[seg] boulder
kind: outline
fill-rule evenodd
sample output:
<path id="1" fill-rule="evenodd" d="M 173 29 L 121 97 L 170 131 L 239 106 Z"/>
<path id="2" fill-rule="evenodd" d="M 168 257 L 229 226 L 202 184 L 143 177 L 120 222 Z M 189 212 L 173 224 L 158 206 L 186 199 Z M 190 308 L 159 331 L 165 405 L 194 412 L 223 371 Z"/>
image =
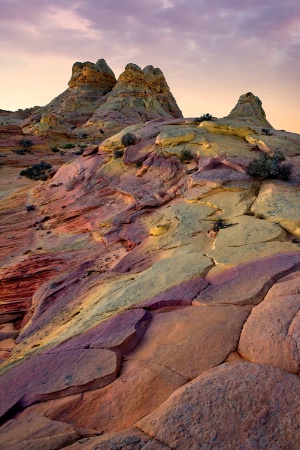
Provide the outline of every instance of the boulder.
<path id="1" fill-rule="evenodd" d="M 0 446 L 2 450 L 34 449 L 35 450 L 58 450 L 70 445 L 80 439 L 80 436 L 72 425 L 52 420 L 40 414 L 32 414 L 22 419 L 10 420 L 0 427 Z"/>
<path id="2" fill-rule="evenodd" d="M 248 319 L 244 325 L 239 344 L 239 352 L 244 358 L 254 362 L 268 364 L 293 373 L 299 373 L 300 365 L 300 354 L 299 350 L 300 334 L 300 291 L 299 287 L 300 279 L 300 272 L 298 271 L 280 279 L 271 288 L 262 302 L 253 309 Z"/>
<path id="3" fill-rule="evenodd" d="M 270 366 L 246 363 L 223 364 L 217 368 L 209 370 L 175 392 L 161 407 L 138 422 L 136 426 L 150 437 L 155 438 L 172 448 L 183 450 L 202 447 L 211 450 L 218 448 L 229 450 L 240 448 L 258 450 L 264 448 L 291 450 L 297 450 L 300 437 L 300 399 L 299 395 L 300 383 L 299 377 Z"/>

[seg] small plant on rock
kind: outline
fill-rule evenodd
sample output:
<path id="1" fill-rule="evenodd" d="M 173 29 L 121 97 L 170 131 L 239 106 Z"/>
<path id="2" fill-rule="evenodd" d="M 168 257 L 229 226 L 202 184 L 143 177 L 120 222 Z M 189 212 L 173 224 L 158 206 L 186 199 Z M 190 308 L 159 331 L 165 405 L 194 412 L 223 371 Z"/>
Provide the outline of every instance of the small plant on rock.
<path id="1" fill-rule="evenodd" d="M 207 121 L 211 121 L 213 117 L 211 114 L 207 113 L 205 114 L 204 114 L 201 116 L 197 118 L 196 117 L 196 121 L 202 123 L 200 122 Z"/>
<path id="2" fill-rule="evenodd" d="M 262 128 L 261 131 L 263 133 L 268 136 L 272 136 L 273 134 L 271 130 L 271 129 L 266 128 Z"/>
<path id="3" fill-rule="evenodd" d="M 127 146 L 134 145 L 136 143 L 137 139 L 136 135 L 130 132 L 128 132 L 124 134 L 121 139 L 121 142 L 124 147 L 129 147 Z"/>
<path id="4" fill-rule="evenodd" d="M 122 150 L 114 150 L 114 156 L 115 160 L 117 158 L 122 158 L 124 153 Z"/>
<path id="5" fill-rule="evenodd" d="M 22 149 L 27 149 L 33 146 L 33 142 L 31 140 L 27 139 L 23 139 L 20 141 L 20 145 L 24 148 Z"/>
<path id="6" fill-rule="evenodd" d="M 190 161 L 193 157 L 192 153 L 188 150 L 184 149 L 180 152 L 180 158 L 182 162 L 186 162 Z"/>
<path id="7" fill-rule="evenodd" d="M 58 147 L 56 146 L 52 147 L 51 146 L 51 151 L 55 153 L 59 152 L 60 151 Z"/>
<path id="8" fill-rule="evenodd" d="M 284 155 L 280 151 L 276 150 L 272 156 L 264 153 L 257 159 L 252 160 L 249 165 L 247 171 L 248 174 L 262 179 L 279 178 L 277 179 L 287 180 L 290 178 L 292 166 L 291 164 L 281 164 L 285 159 Z"/>
<path id="9" fill-rule="evenodd" d="M 42 160 L 39 164 L 35 164 L 32 166 L 26 169 L 21 170 L 20 174 L 21 176 L 25 176 L 31 179 L 45 181 L 47 180 L 49 174 L 49 170 L 53 167 L 50 164 L 43 161 Z"/>
<path id="10" fill-rule="evenodd" d="M 75 148 L 75 144 L 69 143 L 67 143 L 63 145 L 62 148 L 64 149 L 68 149 Z"/>

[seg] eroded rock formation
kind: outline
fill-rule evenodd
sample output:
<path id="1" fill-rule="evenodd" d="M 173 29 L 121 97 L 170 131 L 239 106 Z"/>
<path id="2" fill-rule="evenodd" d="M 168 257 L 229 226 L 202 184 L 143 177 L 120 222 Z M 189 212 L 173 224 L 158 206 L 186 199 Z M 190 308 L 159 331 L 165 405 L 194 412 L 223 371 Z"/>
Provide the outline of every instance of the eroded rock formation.
<path id="1" fill-rule="evenodd" d="M 104 60 L 100 59 L 96 64 L 89 62 L 73 64 L 72 76 L 69 82 L 69 88 L 44 107 L 39 109 L 28 119 L 23 124 L 23 132 L 30 134 L 47 134 L 58 133 L 79 136 L 85 135 L 102 138 L 122 129 L 126 126 L 158 118 L 183 117 L 169 88 L 161 70 L 152 66 L 148 66 L 143 69 L 134 64 L 128 64 L 117 81 L 115 75 Z"/>

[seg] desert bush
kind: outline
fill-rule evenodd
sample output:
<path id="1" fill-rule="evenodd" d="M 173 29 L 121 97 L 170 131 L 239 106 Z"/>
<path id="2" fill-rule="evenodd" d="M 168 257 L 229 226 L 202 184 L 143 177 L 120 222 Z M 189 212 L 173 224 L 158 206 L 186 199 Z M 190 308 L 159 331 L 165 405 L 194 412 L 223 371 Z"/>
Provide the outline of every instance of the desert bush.
<path id="1" fill-rule="evenodd" d="M 271 130 L 271 129 L 266 128 L 262 128 L 261 131 L 263 133 L 268 136 L 272 136 L 273 134 Z"/>
<path id="2" fill-rule="evenodd" d="M 114 158 L 119 158 L 123 157 L 124 152 L 121 150 L 114 150 Z"/>
<path id="3" fill-rule="evenodd" d="M 20 155 L 24 155 L 27 154 L 27 151 L 23 149 L 19 149 L 17 150 L 13 150 L 13 153 Z"/>
<path id="4" fill-rule="evenodd" d="M 212 120 L 213 116 L 211 114 L 207 113 L 205 114 L 204 114 L 201 116 L 197 118 L 196 119 L 197 122 L 209 121 Z"/>
<path id="5" fill-rule="evenodd" d="M 121 139 L 121 142 L 124 147 L 127 147 L 136 143 L 137 139 L 136 135 L 130 132 L 128 132 L 124 134 Z"/>
<path id="6" fill-rule="evenodd" d="M 75 155 L 82 155 L 84 151 L 84 148 L 80 148 L 72 153 Z"/>
<path id="7" fill-rule="evenodd" d="M 58 147 L 56 146 L 52 147 L 51 146 L 51 151 L 55 153 L 59 152 L 60 151 Z"/>
<path id="8" fill-rule="evenodd" d="M 31 140 L 27 139 L 23 139 L 20 141 L 20 145 L 24 148 L 22 149 L 28 149 L 28 148 L 33 146 L 33 142 Z"/>
<path id="9" fill-rule="evenodd" d="M 284 155 L 279 151 L 275 151 L 272 156 L 264 153 L 257 159 L 252 160 L 249 165 L 247 170 L 247 174 L 258 177 L 262 179 L 273 178 L 278 178 L 284 180 L 288 180 L 291 174 L 292 164 L 281 164 L 285 159 Z"/>
<path id="10" fill-rule="evenodd" d="M 67 143 L 63 145 L 62 146 L 63 149 L 68 149 L 75 148 L 75 144 L 69 143 Z"/>
<path id="11" fill-rule="evenodd" d="M 182 162 L 186 161 L 190 161 L 193 157 L 192 153 L 188 150 L 184 149 L 180 152 L 180 158 Z"/>
<path id="12" fill-rule="evenodd" d="M 41 162 L 30 167 L 26 169 L 21 170 L 20 174 L 21 176 L 25 176 L 31 179 L 46 181 L 48 177 L 49 171 L 52 167 L 50 164 L 43 161 L 41 161 Z"/>

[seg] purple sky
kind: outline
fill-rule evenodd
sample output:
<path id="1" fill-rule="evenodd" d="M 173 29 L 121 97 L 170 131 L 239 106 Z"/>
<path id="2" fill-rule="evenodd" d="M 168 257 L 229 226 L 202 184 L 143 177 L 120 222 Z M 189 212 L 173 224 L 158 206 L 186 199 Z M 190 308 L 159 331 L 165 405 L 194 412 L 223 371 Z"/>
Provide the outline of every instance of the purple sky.
<path id="1" fill-rule="evenodd" d="M 0 87 L 0 108 L 13 110 L 46 103 L 66 89 L 71 73 L 72 64 L 76 61 L 96 61 L 103 57 L 118 77 L 128 62 L 132 62 L 142 67 L 151 64 L 163 71 L 173 94 L 186 117 L 198 116 L 207 112 L 219 117 L 227 115 L 237 102 L 239 95 L 250 91 L 261 98 L 268 119 L 274 127 L 300 133 L 300 0 L 88 0 L 0 0 Z"/>

